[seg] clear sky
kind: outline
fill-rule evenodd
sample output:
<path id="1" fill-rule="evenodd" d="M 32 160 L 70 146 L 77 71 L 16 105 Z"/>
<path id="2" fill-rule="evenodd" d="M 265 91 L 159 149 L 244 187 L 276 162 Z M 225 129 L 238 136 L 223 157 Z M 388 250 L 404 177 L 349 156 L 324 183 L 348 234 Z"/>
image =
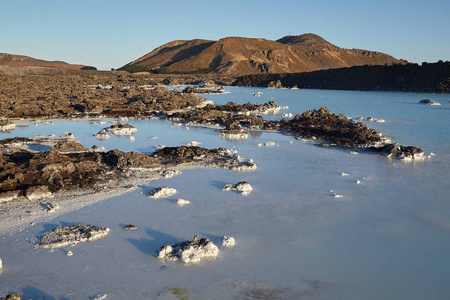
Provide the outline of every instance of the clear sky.
<path id="1" fill-rule="evenodd" d="M 72 63 L 92 65 L 100 69 L 118 68 L 131 61 L 172 40 L 200 38 L 215 40 L 229 36 L 257 37 L 275 40 L 286 35 L 299 35 L 305 33 L 316 33 L 339 47 L 365 49 L 383 52 L 413 62 L 435 62 L 441 59 L 450 61 L 450 0 L 295 0 L 204 0 L 178 0 L 172 1 L 130 0 L 0 0 L 0 52 L 25 55 L 47 60 L 60 60 Z"/>

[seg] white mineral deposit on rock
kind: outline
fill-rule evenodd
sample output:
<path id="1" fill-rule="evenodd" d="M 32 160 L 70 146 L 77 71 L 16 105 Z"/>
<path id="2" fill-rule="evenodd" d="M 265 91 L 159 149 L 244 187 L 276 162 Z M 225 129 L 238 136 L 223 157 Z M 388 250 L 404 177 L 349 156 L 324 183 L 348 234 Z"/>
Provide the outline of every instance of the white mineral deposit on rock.
<path id="1" fill-rule="evenodd" d="M 101 140 L 105 140 L 110 138 L 109 134 L 104 129 L 102 130 L 95 135 L 96 139 Z"/>
<path id="2" fill-rule="evenodd" d="M 64 247 L 70 245 L 74 245 L 80 242 L 93 241 L 100 239 L 104 237 L 109 233 L 110 229 L 105 227 L 98 227 L 91 225 L 85 225 L 75 224 L 71 226 L 59 226 L 52 230 L 46 231 L 41 238 L 38 246 L 42 248 L 49 248 Z"/>
<path id="3" fill-rule="evenodd" d="M 187 142 L 187 146 L 197 146 L 201 144 L 200 142 L 196 141 L 192 141 L 188 143 Z"/>
<path id="4" fill-rule="evenodd" d="M 66 255 L 69 256 L 73 256 L 73 252 L 69 250 L 70 251 L 67 251 Z"/>
<path id="5" fill-rule="evenodd" d="M 242 181 L 244 182 L 240 182 L 234 185 L 230 184 L 226 184 L 222 189 L 222 190 L 227 191 L 237 191 L 241 193 L 241 195 L 246 196 L 250 194 L 253 189 L 249 183 Z"/>
<path id="6" fill-rule="evenodd" d="M 160 150 L 166 147 L 165 145 L 154 145 L 153 148 Z"/>
<path id="7" fill-rule="evenodd" d="M 258 147 L 262 147 L 264 146 L 269 147 L 277 145 L 274 143 L 276 142 L 270 141 L 268 142 L 262 143 L 258 143 Z"/>
<path id="8" fill-rule="evenodd" d="M 197 234 L 192 241 L 186 241 L 178 244 L 172 245 L 167 245 L 162 247 L 158 254 L 158 258 L 171 261 L 180 260 L 184 263 L 193 263 L 200 262 L 202 258 L 207 257 L 213 258 L 218 256 L 219 251 L 218 247 L 214 244 L 207 238 L 200 238 Z"/>
<path id="9" fill-rule="evenodd" d="M 225 236 L 224 236 L 222 240 L 222 246 L 229 247 L 234 247 L 235 245 L 235 239 L 233 237 Z"/>
<path id="10" fill-rule="evenodd" d="M 41 200 L 51 196 L 52 194 L 49 190 L 47 186 L 32 186 L 28 188 L 25 193 L 25 196 L 28 200 L 33 201 Z"/>
<path id="11" fill-rule="evenodd" d="M 183 206 L 192 203 L 188 200 L 183 199 L 179 199 L 177 200 L 177 204 L 180 208 L 181 207 Z"/>
<path id="12" fill-rule="evenodd" d="M 171 188 L 166 186 L 162 186 L 162 187 L 155 188 L 151 190 L 148 194 L 149 197 L 152 198 L 158 199 L 161 198 L 166 198 L 171 196 L 177 193 L 177 191 L 175 188 Z"/>
<path id="13" fill-rule="evenodd" d="M 129 138 L 128 138 L 130 142 L 131 142 L 135 141 L 135 137 L 133 136 L 129 136 Z"/>

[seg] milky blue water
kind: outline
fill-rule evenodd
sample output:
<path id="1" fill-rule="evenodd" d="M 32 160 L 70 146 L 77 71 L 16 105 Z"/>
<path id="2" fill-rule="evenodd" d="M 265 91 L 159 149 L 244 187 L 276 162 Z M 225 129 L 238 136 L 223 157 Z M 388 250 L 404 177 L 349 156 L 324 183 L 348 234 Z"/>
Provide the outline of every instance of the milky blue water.
<path id="1" fill-rule="evenodd" d="M 385 123 L 367 122 L 368 126 L 376 129 L 395 142 L 418 146 L 437 155 L 430 160 L 409 163 L 368 154 L 351 155 L 347 150 L 314 147 L 313 143 L 296 141 L 290 137 L 275 133 L 252 134 L 247 141 L 227 141 L 220 138 L 213 129 L 176 127 L 166 120 L 130 121 L 138 130 L 132 143 L 125 137 L 112 136 L 108 141 L 98 141 L 92 135 L 110 124 L 94 125 L 86 121 L 55 121 L 53 125 L 40 124 L 0 134 L 0 138 L 71 131 L 87 148 L 95 144 L 127 151 L 152 152 L 155 144 L 175 146 L 195 140 L 208 148 L 223 147 L 236 149 L 244 157 L 254 159 L 259 168 L 254 173 L 237 173 L 221 170 L 187 170 L 175 178 L 157 181 L 124 195 L 54 218 L 53 224 L 80 222 L 111 227 L 111 233 L 103 240 L 68 248 L 76 254 L 68 259 L 63 252 L 29 248 L 29 253 L 15 252 L 10 247 L 15 241 L 34 236 L 48 228 L 48 224 L 40 223 L 30 227 L 28 231 L 5 237 L 0 242 L 0 252 L 6 268 L 0 278 L 0 291 L 19 291 L 26 297 L 56 299 L 86 299 L 100 293 L 107 293 L 111 299 L 172 299 L 170 288 L 188 289 L 190 299 L 450 299 L 450 279 L 448 268 L 450 261 L 450 136 L 447 132 L 450 124 L 450 96 L 402 93 L 311 90 L 275 90 L 228 87 L 229 94 L 205 96 L 220 105 L 233 100 L 238 103 L 275 101 L 278 105 L 289 105 L 289 109 L 266 118 L 280 119 L 282 112 L 299 113 L 325 105 L 333 112 L 356 118 L 360 116 L 384 119 Z M 221 235 L 234 236 L 238 245 L 232 249 L 222 248 L 218 259 L 193 266 L 184 266 L 179 263 L 162 263 L 154 257 L 155 251 L 162 245 L 192 238 L 197 232 L 220 244 Z M 178 188 L 178 195 L 165 200 L 148 199 L 143 193 L 161 184 Z M 223 184 L 249 181 L 255 190 L 247 197 L 221 190 Z M 441 102 L 442 106 L 429 106 L 417 104 L 426 97 Z M 137 224 L 140 230 L 130 233 L 120 228 L 127 223 Z M 178 198 L 189 199 L 193 204 L 179 208 L 175 203 Z M 276 147 L 258 147 L 259 142 L 275 141 Z M 330 190 L 344 196 L 335 199 Z M 260 98 L 252 95 L 257 91 L 263 92 Z M 158 140 L 150 140 L 149 136 L 157 136 Z"/>

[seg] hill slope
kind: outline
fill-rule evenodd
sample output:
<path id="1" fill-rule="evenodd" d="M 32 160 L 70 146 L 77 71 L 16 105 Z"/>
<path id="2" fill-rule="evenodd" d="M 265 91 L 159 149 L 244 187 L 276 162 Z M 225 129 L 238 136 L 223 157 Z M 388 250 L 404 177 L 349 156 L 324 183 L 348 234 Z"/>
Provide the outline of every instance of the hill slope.
<path id="1" fill-rule="evenodd" d="M 32 67 L 53 68 L 71 70 L 95 70 L 96 68 L 90 66 L 70 64 L 60 61 L 48 61 L 37 59 L 30 57 L 21 55 L 17 55 L 4 53 L 0 53 L 0 66 L 13 67 Z"/>
<path id="2" fill-rule="evenodd" d="M 328 42 L 316 34 L 304 34 L 299 36 L 287 36 L 275 41 L 257 38 L 228 37 L 215 41 L 197 39 L 191 40 L 179 40 L 168 43 L 157 48 L 151 52 L 124 66 L 120 69 L 131 71 L 141 71 L 148 70 L 159 73 L 213 73 L 233 75 L 255 74 L 308 72 L 312 71 L 364 65 L 379 65 L 405 63 L 386 54 L 372 51 L 356 49 L 346 49 L 340 48 Z"/>

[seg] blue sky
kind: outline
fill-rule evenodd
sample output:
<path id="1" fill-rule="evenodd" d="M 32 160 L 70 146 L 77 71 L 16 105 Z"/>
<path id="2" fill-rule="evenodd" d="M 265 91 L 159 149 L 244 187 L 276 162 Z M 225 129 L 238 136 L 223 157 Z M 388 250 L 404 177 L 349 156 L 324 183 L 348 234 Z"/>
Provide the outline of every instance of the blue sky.
<path id="1" fill-rule="evenodd" d="M 58 60 L 95 66 L 100 69 L 117 68 L 149 52 L 160 45 L 176 39 L 188 39 L 199 38 L 215 40 L 228 36 L 258 37 L 274 40 L 290 34 L 316 33 L 335 45 L 346 48 L 358 48 L 379 51 L 414 62 L 434 62 L 441 59 L 450 61 L 450 1 L 446 0 L 389 0 L 361 0 L 357 1 L 341 0 L 276 1 L 272 0 L 207 0 L 174 1 L 130 0 L 0 0 L 0 52 L 26 55 L 47 60 Z"/>

